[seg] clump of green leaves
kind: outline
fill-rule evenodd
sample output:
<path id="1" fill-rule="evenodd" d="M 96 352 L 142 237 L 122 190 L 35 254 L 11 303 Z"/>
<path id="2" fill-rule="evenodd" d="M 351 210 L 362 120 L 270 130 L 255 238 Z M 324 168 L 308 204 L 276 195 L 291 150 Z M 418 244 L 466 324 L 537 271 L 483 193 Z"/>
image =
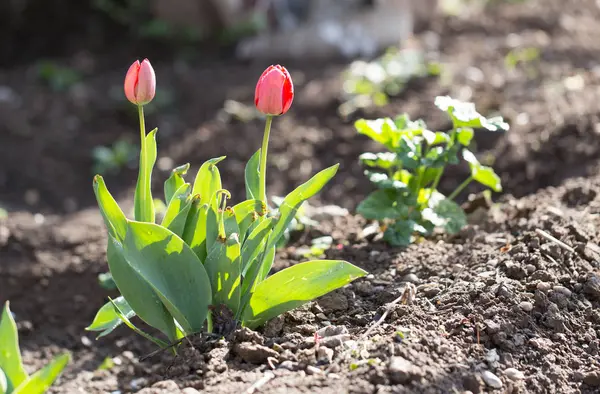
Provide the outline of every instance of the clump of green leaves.
<path id="1" fill-rule="evenodd" d="M 0 393 L 5 394 L 41 394 L 45 392 L 58 377 L 70 360 L 70 356 L 67 352 L 57 357 L 47 365 L 32 375 L 28 375 L 22 363 L 19 345 L 17 327 L 9 307 L 9 302 L 6 301 L 0 320 Z"/>
<path id="2" fill-rule="evenodd" d="M 409 47 L 401 49 L 391 47 L 386 53 L 370 62 L 359 60 L 353 62 L 343 74 L 343 91 L 344 103 L 339 107 L 338 111 L 342 116 L 347 117 L 359 109 L 374 106 L 382 106 L 387 104 L 390 97 L 399 95 L 410 80 L 414 78 L 440 74 L 440 64 L 426 61 L 423 50 L 417 47 Z"/>
<path id="3" fill-rule="evenodd" d="M 357 131 L 382 144 L 389 151 L 380 153 L 365 153 L 360 156 L 360 162 L 366 167 L 365 174 L 377 188 L 357 208 L 358 213 L 366 218 L 380 221 L 384 230 L 384 239 L 392 245 L 403 246 L 410 244 L 416 235 L 429 235 L 437 226 L 449 233 L 457 233 L 466 223 L 466 217 L 462 209 L 454 200 L 463 189 L 475 181 L 492 190 L 498 192 L 502 190 L 500 179 L 491 167 L 482 165 L 468 148 L 474 136 L 474 129 L 483 129 L 491 131 L 506 131 L 508 126 L 501 117 L 487 118 L 477 112 L 473 103 L 460 102 L 444 95 L 435 99 L 436 106 L 447 113 L 452 121 L 452 128 L 449 132 L 429 130 L 423 120 L 412 121 L 406 113 L 394 119 L 358 120 L 355 124 Z M 470 167 L 471 175 L 448 196 L 442 195 L 437 188 L 446 166 L 460 164 L 459 154 Z"/>
<path id="4" fill-rule="evenodd" d="M 189 163 L 175 168 L 164 184 L 165 214 L 158 218 L 151 188 L 152 171 L 157 158 L 156 129 L 146 134 L 143 107 L 139 105 L 141 146 L 139 174 L 134 197 L 134 219 L 128 219 L 108 190 L 102 177 L 96 174 L 93 182 L 94 192 L 108 232 L 107 258 L 111 276 L 121 295 L 105 304 L 98 312 L 88 330 L 100 332 L 99 337 L 105 336 L 123 323 L 139 334 L 164 348 L 172 346 L 188 335 L 204 331 L 224 333 L 239 325 L 254 328 L 279 315 L 345 285 L 367 272 L 342 260 L 314 260 L 298 264 L 268 276 L 275 257 L 276 247 L 297 215 L 302 204 L 321 190 L 337 171 L 338 164 L 323 170 L 283 198 L 276 209 L 269 209 L 266 203 L 264 177 L 260 169 L 266 167 L 266 149 L 271 121 L 268 117 L 264 141 L 265 155 L 259 149 L 250 159 L 245 168 L 246 200 L 232 206 L 226 204 L 232 195 L 223 187 L 218 165 L 225 157 L 215 157 L 203 163 L 192 182 L 186 182 Z M 131 320 L 136 316 L 163 334 L 167 340 L 158 338 L 137 328 Z"/>

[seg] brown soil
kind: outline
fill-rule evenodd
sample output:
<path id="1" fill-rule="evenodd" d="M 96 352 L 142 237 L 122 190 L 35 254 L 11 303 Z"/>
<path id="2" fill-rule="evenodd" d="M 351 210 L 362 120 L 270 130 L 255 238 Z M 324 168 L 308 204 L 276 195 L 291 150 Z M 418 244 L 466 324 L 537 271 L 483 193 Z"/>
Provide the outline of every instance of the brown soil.
<path id="1" fill-rule="evenodd" d="M 74 360 L 50 392 L 55 393 L 192 393 L 191 387 L 206 393 L 331 393 L 434 393 L 473 392 L 591 393 L 600 391 L 600 194 L 597 91 L 600 80 L 596 57 L 600 48 L 599 8 L 593 0 L 533 0 L 518 4 L 497 6 L 472 19 L 441 18 L 432 26 L 440 39 L 441 60 L 453 75 L 451 86 L 430 78 L 415 84 L 388 106 L 370 111 L 364 116 L 393 115 L 405 111 L 439 128 L 447 125 L 432 104 L 434 95 L 447 94 L 474 100 L 483 113 L 500 112 L 512 125 L 510 133 L 477 135 L 480 156 L 493 155 L 506 192 L 490 210 L 479 209 L 470 215 L 471 224 L 455 237 L 438 236 L 400 250 L 366 240 L 361 236 L 365 221 L 353 215 L 326 219 L 279 253 L 276 269 L 299 261 L 296 251 L 313 237 L 331 234 L 339 248 L 327 250 L 327 258 L 343 258 L 368 270 L 371 275 L 267 325 L 260 332 L 239 331 L 227 339 L 193 338 L 184 343 L 177 358 L 163 352 L 141 360 L 156 349 L 124 328 L 98 341 L 83 329 L 110 294 L 97 285 L 97 275 L 105 270 L 105 234 L 91 191 L 92 147 L 123 137 L 136 141 L 134 111 L 119 98 L 124 60 L 80 54 L 63 61 L 83 73 L 84 79 L 65 92 L 55 92 L 38 81 L 34 66 L 0 72 L 0 86 L 14 95 L 0 103 L 0 201 L 11 213 L 0 224 L 0 302 L 9 299 L 19 325 L 25 364 L 32 371 L 60 352 L 70 350 Z M 160 89 L 173 95 L 147 122 L 159 126 L 159 153 L 178 164 L 188 161 L 197 167 L 205 159 L 225 153 L 229 156 L 220 166 L 227 188 L 240 195 L 242 166 L 260 143 L 261 121 L 223 123 L 219 112 L 228 97 L 251 104 L 254 81 L 265 65 L 203 60 L 192 62 L 155 59 Z M 297 99 L 290 114 L 276 120 L 271 146 L 270 193 L 281 195 L 319 169 L 340 161 L 340 173 L 316 201 L 352 208 L 371 190 L 357 163 L 357 156 L 371 146 L 335 114 L 339 93 L 338 74 L 343 64 L 288 63 L 297 84 Z M 503 62 L 513 44 L 540 49 L 540 58 L 510 71 Z M 121 200 L 130 196 L 134 171 L 128 170 L 107 178 L 109 186 Z M 441 185 L 447 190 L 455 186 L 463 172 L 459 169 Z M 116 359 L 116 365 L 106 371 L 97 369 L 107 356 Z M 155 176 L 157 195 L 167 171 L 157 170 Z"/>

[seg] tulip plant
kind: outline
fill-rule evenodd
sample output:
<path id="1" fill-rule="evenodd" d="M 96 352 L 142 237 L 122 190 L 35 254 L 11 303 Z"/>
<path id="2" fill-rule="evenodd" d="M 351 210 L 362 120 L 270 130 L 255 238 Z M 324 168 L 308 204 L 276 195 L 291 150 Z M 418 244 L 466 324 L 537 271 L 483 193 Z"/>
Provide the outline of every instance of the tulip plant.
<path id="1" fill-rule="evenodd" d="M 59 376 L 70 360 L 70 356 L 67 352 L 57 357 L 47 365 L 38 371 L 31 375 L 27 374 L 22 363 L 19 345 L 17 327 L 9 307 L 9 302 L 7 301 L 2 312 L 0 319 L 0 394 L 41 394 L 45 392 Z"/>
<path id="2" fill-rule="evenodd" d="M 93 322 L 87 329 L 100 332 L 99 337 L 106 335 L 122 323 L 162 347 L 171 346 L 187 335 L 204 331 L 223 333 L 240 324 L 250 328 L 258 327 L 270 319 L 340 287 L 367 273 L 345 261 L 321 260 L 300 263 L 268 277 L 275 255 L 275 247 L 303 202 L 318 192 L 336 173 L 338 164 L 325 169 L 287 195 L 276 210 L 270 210 L 267 204 L 266 179 L 267 149 L 273 117 L 285 114 L 290 107 L 294 96 L 292 80 L 287 70 L 281 66 L 270 66 L 260 77 L 255 90 L 255 105 L 267 118 L 262 146 L 250 159 L 245 170 L 246 200 L 231 207 L 226 205 L 231 193 L 223 188 L 217 164 L 225 157 L 215 157 L 202 164 L 193 182 L 188 183 L 184 178 L 190 168 L 189 163 L 175 168 L 163 185 L 167 209 L 160 223 L 155 223 L 155 212 L 150 185 L 152 169 L 156 159 L 156 129 L 146 135 L 144 122 L 143 105 L 153 100 L 156 85 L 154 72 L 149 61 L 133 63 L 125 79 L 125 93 L 128 99 L 138 107 L 141 137 L 140 169 L 134 198 L 134 219 L 128 219 L 109 192 L 101 176 L 95 176 L 93 184 L 99 207 L 108 231 L 107 259 L 110 271 L 121 296 L 111 300 L 99 310 Z M 131 320 L 134 315 L 163 333 L 167 340 L 160 339 L 137 328 Z"/>
<path id="3" fill-rule="evenodd" d="M 508 126 L 501 117 L 485 118 L 477 112 L 474 105 L 443 96 L 436 98 L 435 105 L 447 113 L 452 121 L 453 127 L 448 133 L 440 131 L 430 131 L 422 120 L 413 121 L 405 114 L 394 119 L 358 120 L 355 124 L 357 131 L 384 145 L 389 152 L 362 154 L 359 159 L 366 168 L 365 174 L 377 188 L 357 208 L 358 213 L 368 219 L 373 219 L 381 222 L 385 240 L 394 246 L 405 246 L 413 242 L 414 234 L 428 235 L 437 227 L 442 227 L 448 233 L 458 232 L 466 223 L 466 217 L 462 209 L 454 200 L 471 182 L 475 181 L 496 192 L 502 191 L 500 179 L 491 167 L 482 165 L 468 148 L 474 135 L 474 129 L 479 128 L 491 131 L 506 131 Z M 469 164 L 471 175 L 448 196 L 444 196 L 437 188 L 446 166 L 459 163 L 458 153 Z"/>

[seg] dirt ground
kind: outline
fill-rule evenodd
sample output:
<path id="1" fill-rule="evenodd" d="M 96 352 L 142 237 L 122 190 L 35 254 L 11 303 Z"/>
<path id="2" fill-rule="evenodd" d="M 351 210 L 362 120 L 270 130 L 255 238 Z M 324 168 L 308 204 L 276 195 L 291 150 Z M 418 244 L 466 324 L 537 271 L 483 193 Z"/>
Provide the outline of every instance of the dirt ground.
<path id="1" fill-rule="evenodd" d="M 440 235 L 401 250 L 365 240 L 362 230 L 367 223 L 357 216 L 327 217 L 279 253 L 275 269 L 303 260 L 297 251 L 318 235 L 333 235 L 335 248 L 326 251 L 327 258 L 343 258 L 369 271 L 370 275 L 268 324 L 257 332 L 243 330 L 226 339 L 194 338 L 184 344 L 176 358 L 164 352 L 147 357 L 156 348 L 125 328 L 98 341 L 83 329 L 111 293 L 98 287 L 97 275 L 105 270 L 105 232 L 93 198 L 91 149 L 121 138 L 137 139 L 135 112 L 121 97 L 121 83 L 128 58 L 80 53 L 60 61 L 81 71 L 83 80 L 63 92 L 48 88 L 38 79 L 34 64 L 0 71 L 0 204 L 9 210 L 8 218 L 0 220 L 0 302 L 9 299 L 18 321 L 24 360 L 29 371 L 38 368 L 61 351 L 70 350 L 74 359 L 50 393 L 254 393 L 593 393 L 600 392 L 600 113 L 598 104 L 600 81 L 600 6 L 593 0 L 532 0 L 521 3 L 498 5 L 470 18 L 439 17 L 420 39 L 439 42 L 440 59 L 451 78 L 418 80 L 388 106 L 363 112 L 357 116 L 395 115 L 402 112 L 427 119 L 431 127 L 449 126 L 432 104 L 435 95 L 446 94 L 474 101 L 482 113 L 501 113 L 512 126 L 508 134 L 477 134 L 478 155 L 492 157 L 505 189 L 492 207 L 476 209 L 469 217 L 470 225 L 455 237 Z M 251 104 L 255 80 L 266 64 L 221 60 L 212 56 L 194 61 L 155 58 L 161 101 L 146 123 L 159 126 L 159 155 L 165 164 L 190 162 L 194 168 L 211 156 L 228 155 L 220 167 L 225 187 L 239 196 L 243 189 L 242 168 L 260 142 L 262 122 L 224 122 L 221 111 L 226 98 Z M 280 196 L 323 167 L 341 162 L 339 174 L 313 204 L 336 204 L 351 210 L 371 190 L 356 159 L 371 145 L 336 114 L 343 63 L 315 64 L 306 61 L 287 63 L 296 83 L 297 97 L 290 113 L 275 121 L 270 148 L 269 193 Z M 131 196 L 136 172 L 128 170 L 106 178 L 110 188 L 121 201 Z M 539 58 L 511 69 L 504 61 L 514 47 L 539 49 Z M 457 184 L 466 170 L 459 169 L 441 185 L 446 190 Z M 157 194 L 167 174 L 166 166 L 154 172 Z M 111 369 L 98 369 L 107 356 L 115 362 Z"/>

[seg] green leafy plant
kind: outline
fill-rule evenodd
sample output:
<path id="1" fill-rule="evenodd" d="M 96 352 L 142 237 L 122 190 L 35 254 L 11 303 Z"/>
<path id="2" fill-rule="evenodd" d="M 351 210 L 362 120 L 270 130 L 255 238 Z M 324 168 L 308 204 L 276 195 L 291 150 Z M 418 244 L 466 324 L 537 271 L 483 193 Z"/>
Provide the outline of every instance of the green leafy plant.
<path id="1" fill-rule="evenodd" d="M 410 80 L 414 78 L 440 74 L 440 64 L 426 61 L 423 50 L 415 46 L 401 49 L 393 47 L 387 50 L 385 54 L 369 62 L 361 60 L 354 61 L 343 74 L 343 102 L 337 110 L 345 118 L 361 108 L 386 105 L 389 101 L 389 97 L 399 95 Z"/>
<path id="2" fill-rule="evenodd" d="M 17 327 L 9 307 L 9 302 L 6 301 L 0 320 L 0 394 L 41 394 L 45 392 L 58 377 L 70 360 L 70 356 L 67 352 L 57 357 L 47 365 L 32 375 L 28 375 L 22 363 L 19 345 Z"/>
<path id="3" fill-rule="evenodd" d="M 117 140 L 111 147 L 103 146 L 97 146 L 93 149 L 92 154 L 94 161 L 94 169 L 95 173 L 105 174 L 108 173 L 117 173 L 127 166 L 131 164 L 136 155 L 136 147 L 127 140 Z"/>
<path id="4" fill-rule="evenodd" d="M 75 69 L 60 65 L 51 61 L 41 61 L 37 66 L 38 75 L 40 79 L 55 91 L 60 92 L 67 90 L 74 85 L 82 80 L 83 76 Z"/>
<path id="5" fill-rule="evenodd" d="M 472 103 L 461 102 L 446 96 L 440 96 L 434 101 L 437 107 L 446 112 L 452 121 L 452 129 L 448 132 L 430 131 L 423 120 L 412 121 L 406 113 L 394 119 L 359 120 L 354 124 L 358 132 L 385 146 L 387 152 L 362 154 L 359 159 L 366 169 L 365 174 L 377 189 L 358 205 L 357 212 L 366 218 L 380 221 L 384 232 L 384 239 L 392 245 L 403 246 L 410 244 L 415 234 L 428 235 L 438 226 L 449 233 L 457 233 L 466 223 L 466 217 L 462 209 L 454 200 L 465 187 L 475 181 L 498 193 L 502 189 L 500 179 L 491 167 L 482 165 L 468 148 L 474 135 L 474 129 L 485 129 L 491 131 L 506 131 L 508 126 L 501 117 L 487 118 L 479 114 Z M 448 196 L 443 195 L 437 188 L 446 166 L 460 164 L 459 153 L 469 166 L 471 175 Z"/>
<path id="6" fill-rule="evenodd" d="M 163 185 L 167 209 L 161 221 L 157 223 L 150 185 L 152 170 L 157 156 L 156 129 L 146 135 L 143 108 L 154 96 L 154 72 L 146 61 L 132 65 L 125 82 L 125 92 L 131 102 L 139 106 L 141 149 L 139 174 L 134 199 L 134 219 L 128 219 L 109 192 L 101 176 L 95 176 L 93 184 L 99 207 L 108 231 L 107 259 L 111 275 L 121 295 L 102 306 L 88 330 L 99 331 L 99 337 L 105 336 L 122 323 L 163 348 L 171 346 L 187 335 L 204 331 L 222 333 L 238 325 L 254 328 L 279 315 L 342 286 L 367 273 L 344 260 L 318 260 L 300 263 L 268 277 L 275 255 L 275 248 L 304 201 L 316 194 L 336 173 L 338 164 L 325 169 L 287 195 L 276 210 L 270 210 L 266 202 L 266 169 L 268 142 L 273 117 L 285 113 L 291 104 L 293 93 L 290 76 L 282 66 L 269 67 L 261 77 L 256 90 L 256 106 L 267 118 L 262 147 L 250 159 L 245 170 L 246 200 L 231 207 L 226 205 L 231 194 L 223 187 L 218 165 L 225 157 L 216 157 L 203 163 L 192 182 L 185 181 L 190 165 L 186 164 L 174 169 Z M 167 340 L 158 338 L 139 329 L 132 322 L 134 315 L 162 333 Z"/>

